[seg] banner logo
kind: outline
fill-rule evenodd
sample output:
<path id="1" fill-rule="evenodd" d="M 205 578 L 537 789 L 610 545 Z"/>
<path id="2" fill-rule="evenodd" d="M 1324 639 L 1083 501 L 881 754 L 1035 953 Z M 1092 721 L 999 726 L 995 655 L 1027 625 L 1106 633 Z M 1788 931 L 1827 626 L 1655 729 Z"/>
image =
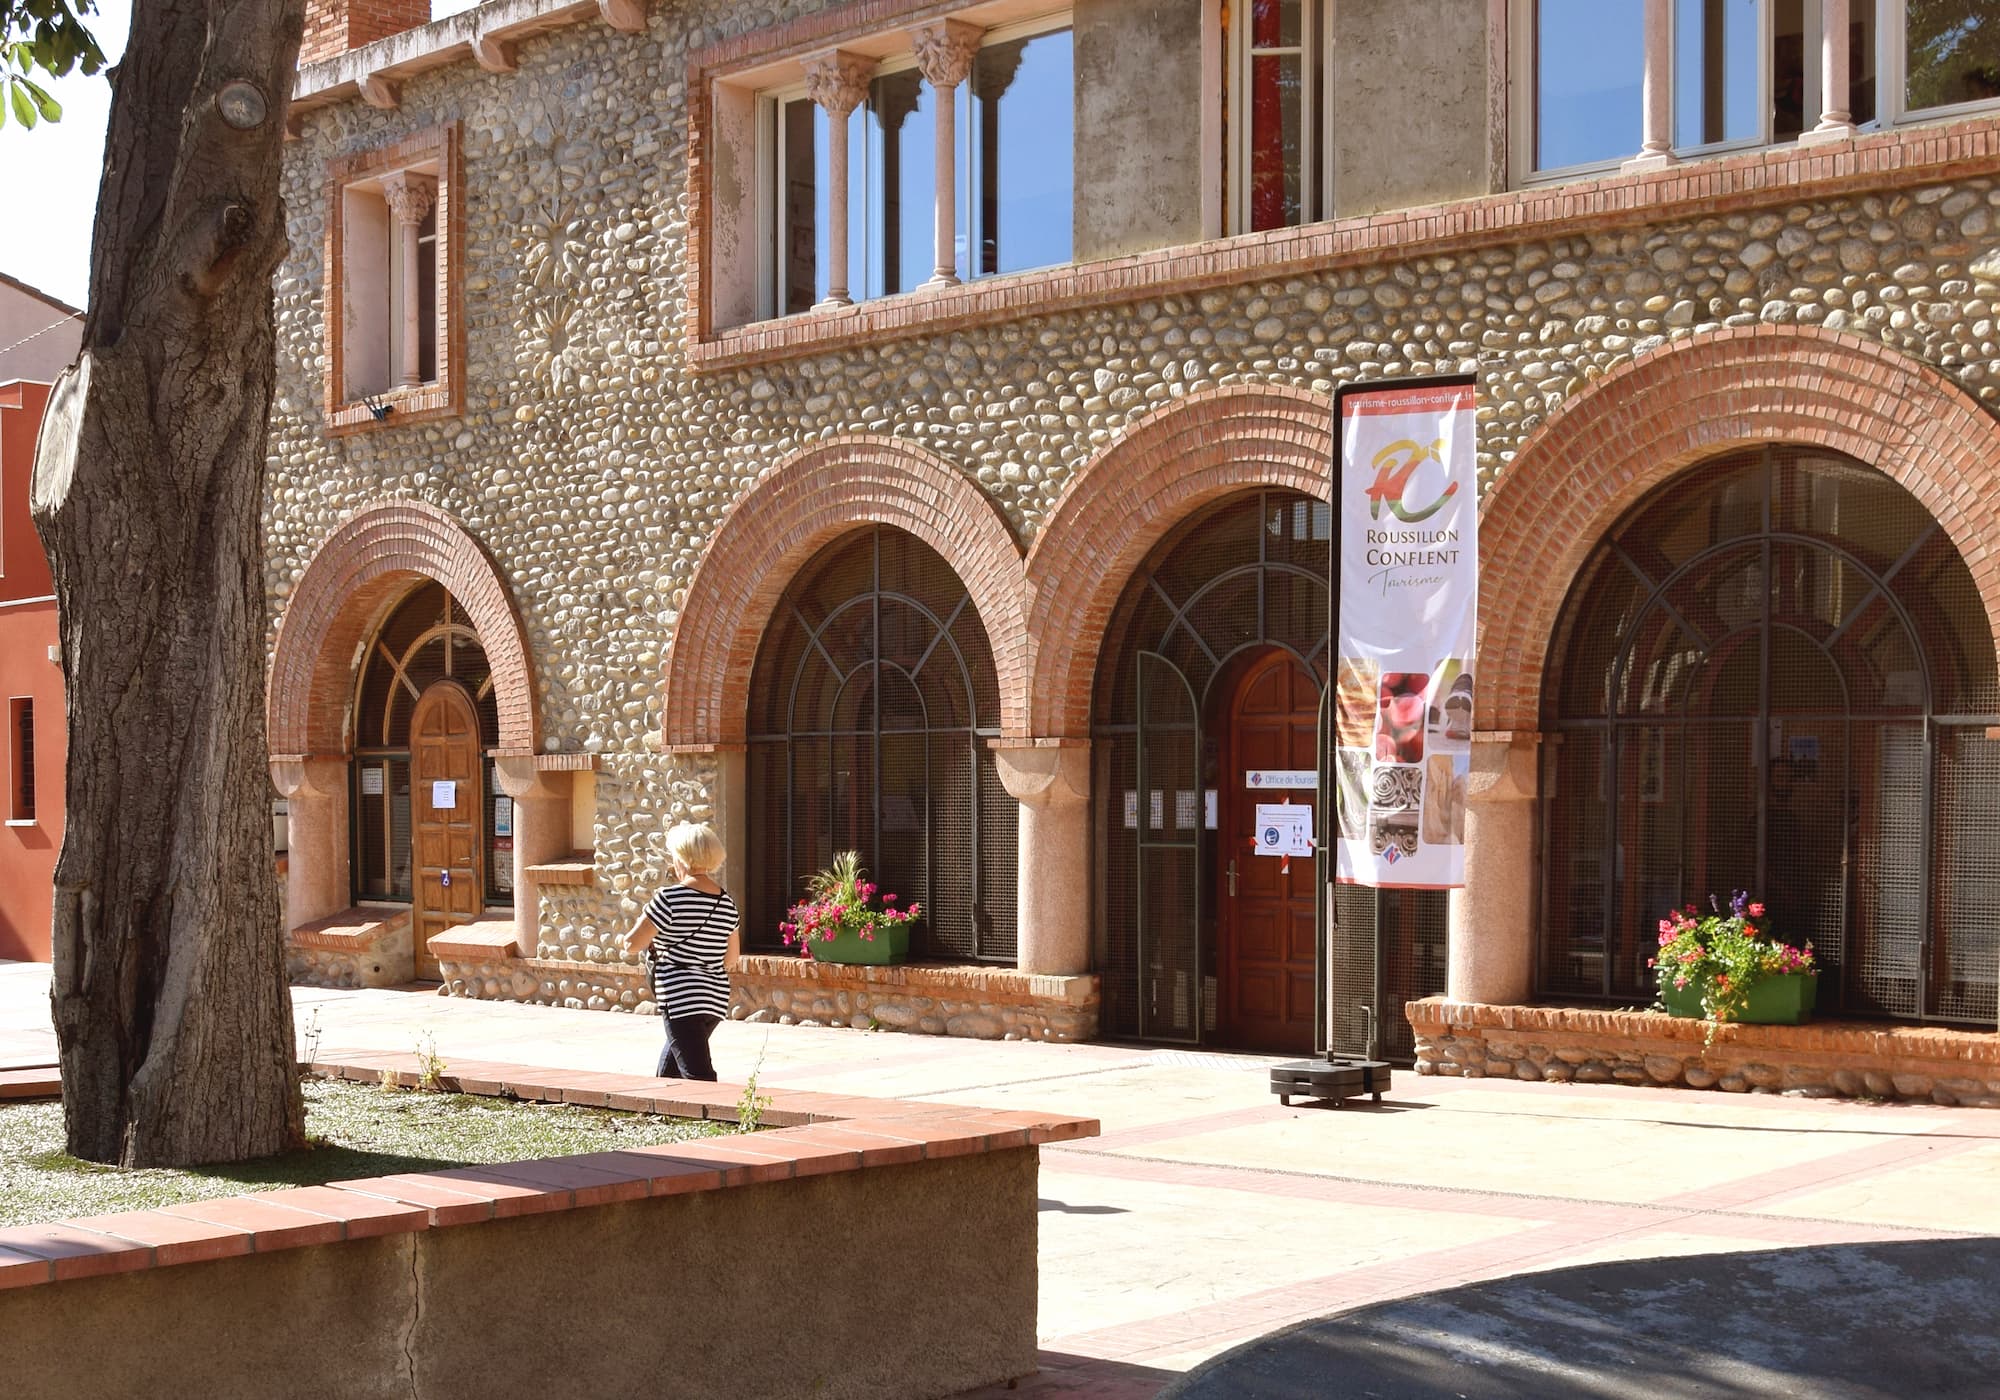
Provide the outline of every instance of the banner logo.
<path id="1" fill-rule="evenodd" d="M 1426 447 L 1411 439 L 1404 439 L 1388 445 L 1375 454 L 1372 464 L 1377 475 L 1365 493 L 1370 502 L 1370 517 L 1379 521 L 1385 505 L 1397 520 L 1407 524 L 1419 523 L 1436 514 L 1458 491 L 1459 483 L 1450 477 L 1443 458 L 1444 441 L 1440 437 Z M 1444 482 L 1442 490 L 1429 505 L 1413 506 L 1405 499 L 1418 468 L 1427 462 L 1436 462 L 1439 470 L 1434 474 Z"/>

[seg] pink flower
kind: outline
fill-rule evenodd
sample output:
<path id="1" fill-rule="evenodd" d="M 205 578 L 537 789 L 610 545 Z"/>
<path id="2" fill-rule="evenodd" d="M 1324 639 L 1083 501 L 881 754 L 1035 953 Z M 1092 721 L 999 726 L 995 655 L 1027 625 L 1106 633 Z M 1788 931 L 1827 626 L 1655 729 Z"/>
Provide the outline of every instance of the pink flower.
<path id="1" fill-rule="evenodd" d="M 1761 917 L 1765 912 L 1765 906 L 1760 902 L 1753 902 L 1748 905 L 1748 912 L 1751 917 Z"/>
<path id="2" fill-rule="evenodd" d="M 895 905 L 898 901 L 898 896 L 893 893 L 883 895 L 883 902 L 887 905 Z"/>

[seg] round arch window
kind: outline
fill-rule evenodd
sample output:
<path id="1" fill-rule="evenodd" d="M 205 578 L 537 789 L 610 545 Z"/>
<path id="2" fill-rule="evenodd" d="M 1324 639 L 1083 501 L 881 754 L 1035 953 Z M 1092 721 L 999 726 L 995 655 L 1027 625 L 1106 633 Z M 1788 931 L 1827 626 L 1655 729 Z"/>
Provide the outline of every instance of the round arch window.
<path id="1" fill-rule="evenodd" d="M 1969 569 L 1941 527 L 1909 493 L 1884 474 L 1839 454 L 1779 446 L 1728 455 L 1685 472 L 1641 504 L 1601 544 L 1578 576 L 1553 645 L 1543 789 L 1546 827 L 1541 988 L 1550 995 L 1648 1001 L 1655 923 L 1671 906 L 1744 887 L 1765 900 L 1779 937 L 1813 942 L 1822 962 L 1820 1006 L 1853 1014 L 1993 1022 L 2000 930 L 2000 743 L 1985 738 L 2000 709 L 1992 634 Z"/>
<path id="2" fill-rule="evenodd" d="M 744 939 L 750 948 L 783 951 L 778 926 L 810 876 L 843 850 L 854 849 L 881 890 L 923 905 L 911 955 L 934 960 L 1012 962 L 1016 956 L 1017 804 L 1000 783 L 990 741 L 999 736 L 999 691 L 990 646 L 966 588 L 944 558 L 907 532 L 875 525 L 855 532 L 824 549 L 789 585 L 761 641 L 749 694 L 750 887 Z"/>
<path id="3" fill-rule="evenodd" d="M 419 699 L 438 682 L 453 681 L 470 697 L 476 717 L 479 748 L 483 753 L 499 745 L 498 705 L 491 668 L 480 640 L 459 604 L 440 583 L 430 582 L 417 587 L 393 608 L 369 643 L 360 667 L 351 724 L 354 757 L 350 801 L 354 892 L 358 899 L 409 901 L 412 897 L 412 808 L 411 721 Z M 489 771 L 482 785 L 486 903 L 501 905 L 511 903 L 511 825 L 497 803 L 503 800 Z"/>

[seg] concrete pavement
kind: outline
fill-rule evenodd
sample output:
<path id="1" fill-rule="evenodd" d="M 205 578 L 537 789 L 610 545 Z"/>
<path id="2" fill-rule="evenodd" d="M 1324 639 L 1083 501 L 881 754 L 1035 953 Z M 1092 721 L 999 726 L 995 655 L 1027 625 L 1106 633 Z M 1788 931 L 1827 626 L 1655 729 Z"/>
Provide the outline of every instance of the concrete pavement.
<path id="1" fill-rule="evenodd" d="M 714 1042 L 722 1077 L 841 1093 L 941 1097 L 1073 1111 L 1102 1119 L 1102 1138 L 1043 1151 L 1040 1324 L 1044 1373 L 1012 1393 L 1138 1400 L 1237 1343 L 1335 1312 L 1482 1280 L 1587 1263 L 2000 1233 L 2000 1112 L 1600 1086 L 1424 1079 L 1402 1073 L 1384 1106 L 1281 1108 L 1265 1088 L 1268 1059 L 1126 1046 L 980 1042 L 840 1030 L 725 1023 Z M 408 1050 L 429 1034 L 443 1056 L 646 1073 L 656 1058 L 659 1022 L 620 1015 L 451 1000 L 423 992 L 297 990 L 302 1032 L 316 1022 L 322 1050 Z M 0 964 L 0 1062 L 52 1051 L 44 968 Z"/>

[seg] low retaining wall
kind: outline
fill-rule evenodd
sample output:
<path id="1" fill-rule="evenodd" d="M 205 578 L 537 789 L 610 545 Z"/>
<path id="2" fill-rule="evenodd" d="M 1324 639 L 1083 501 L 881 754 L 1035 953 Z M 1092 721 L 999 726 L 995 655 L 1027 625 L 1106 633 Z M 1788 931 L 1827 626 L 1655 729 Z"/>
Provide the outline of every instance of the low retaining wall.
<path id="1" fill-rule="evenodd" d="M 1434 997 L 1408 1003 L 1405 1011 L 1416 1037 L 1417 1073 L 1742 1091 L 1795 1092 L 1805 1096 L 1904 1099 L 1977 1107 L 2000 1107 L 2000 1033 L 1829 1021 L 1796 1026 L 1723 1024 L 1706 1046 L 1707 1023 L 1662 1013 L 1475 1004 Z"/>
<path id="2" fill-rule="evenodd" d="M 773 1091 L 766 1120 L 804 1125 L 736 1137 L 531 1162 L 403 1174 L 0 1231 L 0 1322 L 7 1395 L 27 1400 L 117 1396 L 251 1397 L 285 1394 L 483 1400 L 499 1395 L 926 1397 L 1012 1380 L 1035 1370 L 1037 1145 L 1095 1134 L 1094 1121 L 1026 1112 Z M 454 1067 L 452 1088 L 733 1120 L 739 1087 L 471 1063 Z M 353 1056 L 317 1068 L 371 1081 L 386 1067 L 409 1083 L 417 1068 L 410 1056 Z"/>
<path id="3" fill-rule="evenodd" d="M 1029 1039 L 1068 1042 L 1088 1039 L 1096 1034 L 1100 999 L 1099 980 L 1095 975 L 1058 976 L 1024 973 L 1012 969 L 925 964 L 852 966 L 786 956 L 746 955 L 737 960 L 731 971 L 732 1018 L 871 1029 L 876 1028 L 987 1039 Z"/>
<path id="4" fill-rule="evenodd" d="M 404 985 L 415 977 L 410 910 L 356 907 L 332 917 L 289 930 L 286 941 L 287 973 L 292 984 L 346 989 Z"/>

